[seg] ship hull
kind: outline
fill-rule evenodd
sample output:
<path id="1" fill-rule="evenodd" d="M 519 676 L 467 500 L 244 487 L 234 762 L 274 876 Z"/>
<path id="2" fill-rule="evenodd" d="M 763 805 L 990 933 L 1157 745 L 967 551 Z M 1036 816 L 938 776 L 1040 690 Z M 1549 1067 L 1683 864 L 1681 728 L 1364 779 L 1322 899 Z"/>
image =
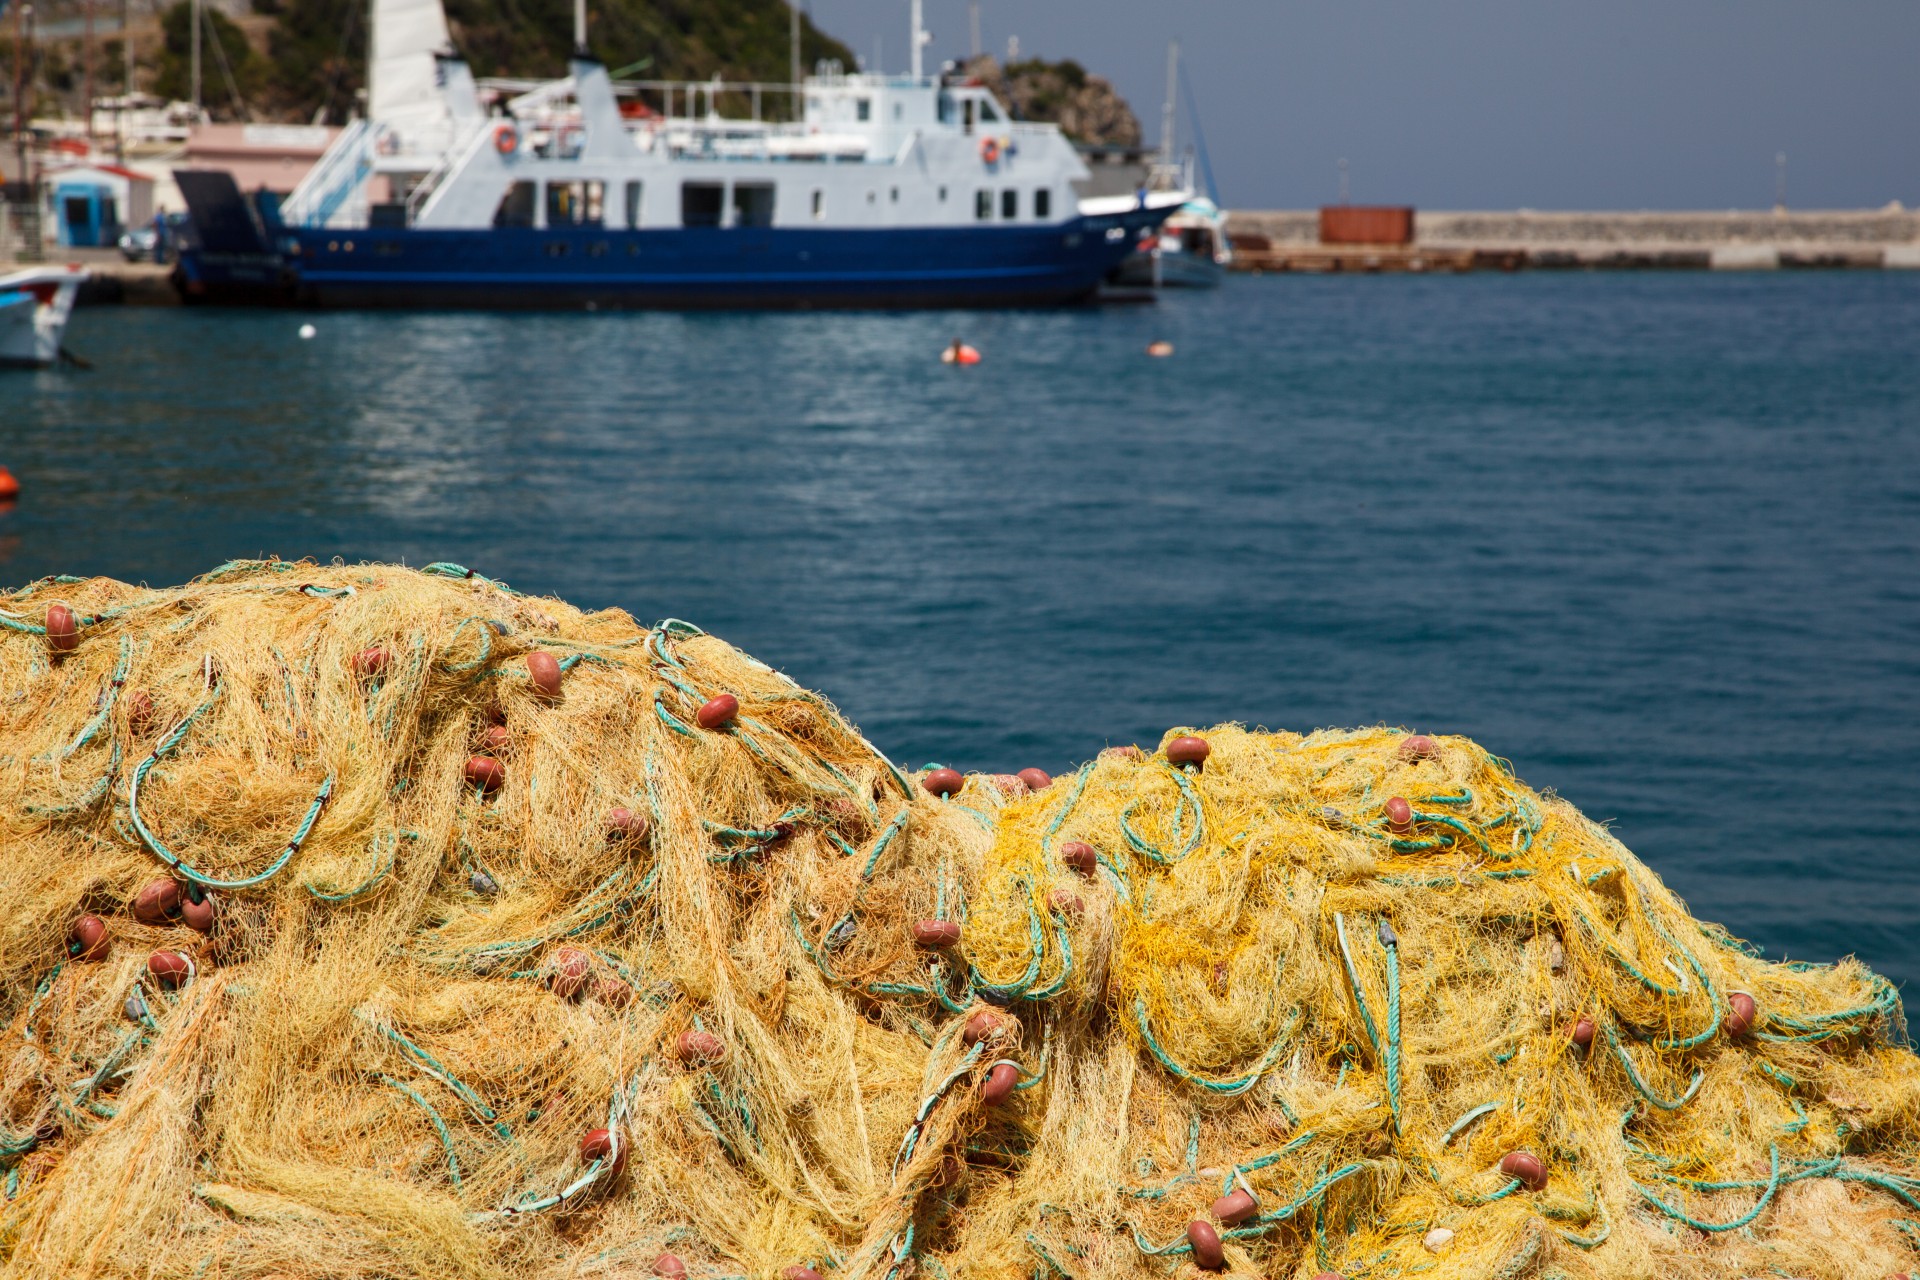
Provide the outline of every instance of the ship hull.
<path id="1" fill-rule="evenodd" d="M 1142 235 L 1158 225 L 1167 211 L 1143 209 L 1050 225 L 895 229 L 680 228 L 634 230 L 496 228 L 478 231 L 273 229 L 276 250 L 246 256 L 183 250 L 176 283 L 187 302 L 340 308 L 575 309 L 705 309 L 926 308 L 1060 305 L 1088 299 Z"/>

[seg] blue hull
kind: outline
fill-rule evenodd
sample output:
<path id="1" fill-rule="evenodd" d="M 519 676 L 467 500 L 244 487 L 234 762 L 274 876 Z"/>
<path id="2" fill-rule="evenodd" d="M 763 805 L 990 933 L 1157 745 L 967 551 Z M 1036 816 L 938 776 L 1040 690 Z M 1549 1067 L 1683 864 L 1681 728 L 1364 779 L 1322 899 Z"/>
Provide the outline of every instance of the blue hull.
<path id="1" fill-rule="evenodd" d="M 273 248 L 205 245 L 183 248 L 176 282 L 187 301 L 341 308 L 928 308 L 1063 304 L 1086 299 L 1169 210 L 1137 211 L 1050 225 L 854 230 L 735 228 L 611 230 L 595 227 L 461 231 L 368 228 L 349 231 L 271 228 Z"/>

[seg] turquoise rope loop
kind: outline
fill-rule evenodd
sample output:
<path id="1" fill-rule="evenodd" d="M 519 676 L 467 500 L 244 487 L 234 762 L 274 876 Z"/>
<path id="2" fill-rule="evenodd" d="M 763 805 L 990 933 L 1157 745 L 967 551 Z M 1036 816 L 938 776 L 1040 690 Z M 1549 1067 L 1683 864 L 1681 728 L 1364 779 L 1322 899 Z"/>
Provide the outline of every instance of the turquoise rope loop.
<path id="1" fill-rule="evenodd" d="M 1083 766 L 1078 772 L 1073 786 L 1049 824 L 1041 840 L 1043 857 L 1052 858 L 1052 843 L 1062 827 L 1068 820 L 1092 777 L 1095 766 L 1091 763 Z"/>
<path id="2" fill-rule="evenodd" d="M 1607 1019 L 1602 1026 L 1611 1049 L 1627 1076 L 1630 1084 L 1641 1098 L 1660 1110 L 1674 1111 L 1691 1101 L 1697 1094 L 1704 1082 L 1704 1071 L 1696 1068 L 1692 1081 L 1682 1095 L 1675 1099 L 1664 1099 L 1654 1093 L 1643 1079 L 1620 1043 L 1611 1020 Z"/>
<path id="3" fill-rule="evenodd" d="M 1174 1060 L 1160 1044 L 1151 1030 L 1144 997 L 1136 996 L 1134 1012 L 1137 1026 L 1148 1049 L 1161 1065 L 1178 1078 L 1224 1097 L 1238 1096 L 1250 1089 L 1277 1062 L 1298 1022 L 1297 1011 L 1282 1027 L 1254 1070 L 1241 1077 L 1223 1080 L 1212 1078 L 1193 1071 Z"/>
<path id="4" fill-rule="evenodd" d="M 452 1072 L 425 1050 L 397 1030 L 383 1023 L 375 1021 L 363 1011 L 355 1010 L 356 1016 L 398 1047 L 418 1065 L 452 1091 L 502 1137 L 511 1139 L 512 1135 L 507 1126 L 499 1121 L 497 1114 L 472 1088 L 454 1076 Z"/>
<path id="5" fill-rule="evenodd" d="M 461 1185 L 461 1177 L 452 1135 L 445 1121 L 424 1095 L 405 1083 L 388 1076 L 380 1075 L 378 1079 L 383 1083 L 406 1095 L 423 1110 L 440 1138 L 445 1153 L 450 1180 L 457 1190 Z"/>
<path id="6" fill-rule="evenodd" d="M 373 864 L 368 876 L 359 884 L 345 890 L 325 891 L 309 882 L 304 886 L 311 896 L 320 901 L 336 904 L 352 901 L 370 892 L 380 884 L 391 870 L 398 839 L 393 833 L 382 833 L 375 836 L 370 846 L 373 857 Z M 402 833 L 406 838 L 417 838 L 414 832 Z"/>
<path id="7" fill-rule="evenodd" d="M 1780 1158 L 1777 1143 L 1770 1146 L 1770 1176 L 1758 1201 L 1749 1212 L 1731 1221 L 1720 1223 L 1710 1223 L 1694 1218 L 1682 1209 L 1668 1203 L 1648 1188 L 1635 1182 L 1635 1189 L 1644 1199 L 1670 1217 L 1698 1230 L 1713 1233 L 1734 1231 L 1756 1220 L 1772 1201 L 1781 1184 Z"/>
<path id="8" fill-rule="evenodd" d="M 147 826 L 140 812 L 139 790 L 149 772 L 174 750 L 185 737 L 195 721 L 221 694 L 221 685 L 216 681 L 213 691 L 135 769 L 129 784 L 127 802 L 130 824 L 147 848 L 178 874 L 205 887 L 226 890 L 243 889 L 259 885 L 274 877 L 292 860 L 307 839 L 332 794 L 335 776 L 329 773 L 297 828 L 278 856 L 263 870 L 251 876 L 228 879 L 209 875 L 192 867 L 169 849 Z"/>
<path id="9" fill-rule="evenodd" d="M 1381 1041 L 1378 1029 L 1367 1006 L 1345 932 L 1343 915 L 1337 912 L 1334 917 L 1338 944 L 1353 996 L 1369 1041 L 1378 1055 L 1381 1050 Z"/>

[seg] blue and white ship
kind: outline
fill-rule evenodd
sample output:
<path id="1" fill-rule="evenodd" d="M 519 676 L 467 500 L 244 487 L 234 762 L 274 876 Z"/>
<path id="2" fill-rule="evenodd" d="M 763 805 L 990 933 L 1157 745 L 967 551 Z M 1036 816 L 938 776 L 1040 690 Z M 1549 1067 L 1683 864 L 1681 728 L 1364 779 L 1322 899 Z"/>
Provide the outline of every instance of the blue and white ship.
<path id="1" fill-rule="evenodd" d="M 577 3 L 571 75 L 487 102 L 466 64 L 452 53 L 441 0 L 374 0 L 367 118 L 353 122 L 281 205 L 245 198 L 226 173 L 179 171 L 192 219 L 175 280 L 188 302 L 246 302 L 325 307 L 932 307 L 1060 304 L 1084 299 L 1191 194 L 1167 191 L 1080 201 L 1073 186 L 1089 172 L 1057 126 L 1013 121 L 985 87 L 952 75 L 921 75 L 920 0 L 913 0 L 913 70 L 907 75 L 847 74 L 828 64 L 799 86 L 649 84 L 666 109 L 622 115 L 619 87 L 584 49 L 584 2 Z M 764 90 L 801 94 L 797 121 L 722 118 L 714 106 L 724 92 L 762 102 Z"/>

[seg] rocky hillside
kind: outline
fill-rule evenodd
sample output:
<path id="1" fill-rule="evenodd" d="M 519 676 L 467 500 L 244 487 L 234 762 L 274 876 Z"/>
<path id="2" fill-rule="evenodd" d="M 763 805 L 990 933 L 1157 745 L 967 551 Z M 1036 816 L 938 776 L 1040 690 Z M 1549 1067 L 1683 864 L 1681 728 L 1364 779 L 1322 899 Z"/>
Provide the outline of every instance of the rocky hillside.
<path id="1" fill-rule="evenodd" d="M 1098 145 L 1137 146 L 1141 140 L 1141 125 L 1126 102 L 1104 77 L 1090 74 L 1072 59 L 1051 63 L 1032 58 L 1003 66 L 993 55 L 983 55 L 966 62 L 964 70 L 984 83 L 1022 119 L 1054 123 L 1076 141 Z"/>

